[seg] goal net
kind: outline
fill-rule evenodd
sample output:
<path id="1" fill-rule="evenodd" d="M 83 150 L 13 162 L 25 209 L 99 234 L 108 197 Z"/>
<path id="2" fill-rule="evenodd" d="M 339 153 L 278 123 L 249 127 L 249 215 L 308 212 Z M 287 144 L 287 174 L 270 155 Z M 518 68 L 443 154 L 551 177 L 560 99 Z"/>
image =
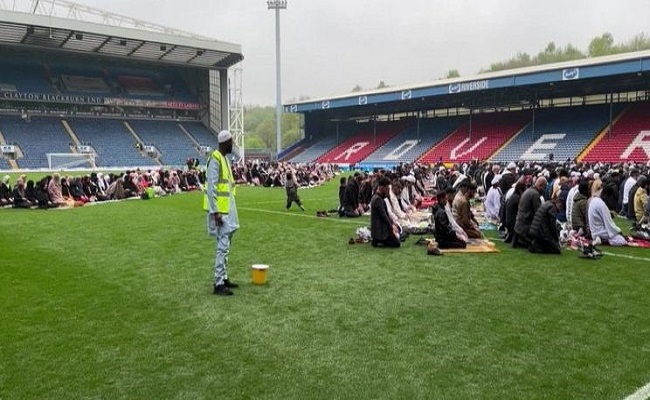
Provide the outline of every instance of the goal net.
<path id="1" fill-rule="evenodd" d="M 96 168 L 95 157 L 95 153 L 47 153 L 48 167 L 51 170 L 62 170 L 76 168 Z"/>

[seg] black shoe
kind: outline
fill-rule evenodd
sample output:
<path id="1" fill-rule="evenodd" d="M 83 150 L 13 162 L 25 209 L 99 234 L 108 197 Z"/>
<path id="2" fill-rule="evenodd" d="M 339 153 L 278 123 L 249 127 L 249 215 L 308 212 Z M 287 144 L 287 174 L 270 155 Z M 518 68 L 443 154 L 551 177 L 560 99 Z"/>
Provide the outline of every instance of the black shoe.
<path id="1" fill-rule="evenodd" d="M 224 285 L 226 284 L 221 284 L 223 285 L 215 285 L 214 287 L 213 294 L 223 296 L 230 296 L 234 294 L 229 288 Z"/>
<path id="2" fill-rule="evenodd" d="M 225 279 L 224 282 L 224 286 L 227 288 L 231 289 L 238 288 L 239 286 L 239 285 L 235 283 L 230 281 L 227 279 Z"/>

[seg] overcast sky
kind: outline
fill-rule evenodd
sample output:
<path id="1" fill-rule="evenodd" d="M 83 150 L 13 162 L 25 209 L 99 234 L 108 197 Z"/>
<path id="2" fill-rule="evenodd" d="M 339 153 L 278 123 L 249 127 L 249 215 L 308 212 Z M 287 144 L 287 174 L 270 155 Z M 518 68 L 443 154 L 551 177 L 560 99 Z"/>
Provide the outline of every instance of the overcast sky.
<path id="1" fill-rule="evenodd" d="M 348 94 L 356 84 L 371 90 L 382 80 L 391 85 L 429 82 L 442 77 L 449 69 L 458 69 L 461 75 L 472 75 L 494 62 L 508 59 L 521 50 L 535 55 L 551 41 L 563 46 L 570 42 L 585 51 L 590 39 L 605 32 L 612 33 L 616 42 L 625 40 L 640 32 L 650 33 L 650 0 L 399 0 L 288 0 L 288 9 L 281 11 L 283 102 L 300 96 L 319 97 Z M 242 45 L 245 59 L 243 65 L 243 95 L 245 104 L 273 105 L 275 101 L 275 70 L 274 13 L 268 9 L 264 0 L 76 0 L 80 3 Z"/>

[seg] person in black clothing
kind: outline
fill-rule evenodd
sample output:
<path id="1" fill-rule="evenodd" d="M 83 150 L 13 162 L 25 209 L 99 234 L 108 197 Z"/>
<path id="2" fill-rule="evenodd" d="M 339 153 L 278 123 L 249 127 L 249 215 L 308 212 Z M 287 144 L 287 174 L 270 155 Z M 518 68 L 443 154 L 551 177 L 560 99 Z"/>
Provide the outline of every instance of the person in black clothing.
<path id="1" fill-rule="evenodd" d="M 338 191 L 339 206 L 338 211 L 339 209 L 339 215 L 342 215 L 345 192 L 347 186 L 347 182 L 348 178 L 344 177 L 341 177 L 340 180 L 339 193 Z"/>
<path id="2" fill-rule="evenodd" d="M 6 174 L 0 182 L 0 206 L 4 206 L 13 204 L 13 198 L 11 197 L 12 193 L 12 189 L 9 183 L 10 177 Z"/>
<path id="3" fill-rule="evenodd" d="M 359 199 L 360 206 L 366 211 L 369 209 L 369 205 L 371 201 L 372 197 L 373 191 L 372 183 L 370 177 L 366 175 L 363 178 L 362 182 L 360 186 Z"/>
<path id="4" fill-rule="evenodd" d="M 376 192 L 371 201 L 371 234 L 373 247 L 381 246 L 398 248 L 401 244 L 399 238 L 399 227 L 388 215 L 386 203 L 383 199 L 387 198 L 390 182 L 389 178 L 383 177 L 379 180 Z"/>
<path id="5" fill-rule="evenodd" d="M 529 236 L 531 240 L 529 251 L 535 253 L 560 254 L 561 250 L 559 239 L 559 235 L 557 227 L 557 220 L 556 216 L 558 211 L 554 201 L 546 201 L 536 210 L 529 232 Z"/>
<path id="6" fill-rule="evenodd" d="M 305 209 L 301 202 L 300 197 L 299 199 L 297 188 L 298 190 L 298 185 L 296 181 L 292 172 L 287 172 L 286 177 L 286 186 L 285 184 L 287 198 L 286 207 L 288 211 L 294 201 L 304 213 Z"/>
<path id="7" fill-rule="evenodd" d="M 504 209 L 504 225 L 507 230 L 507 234 L 504 243 L 512 243 L 514 235 L 514 228 L 518 211 L 519 202 L 522 194 L 525 190 L 526 186 L 523 180 L 519 180 L 515 185 L 514 191 L 510 197 L 506 202 Z"/>
<path id="8" fill-rule="evenodd" d="M 435 231 L 434 234 L 436 240 L 439 248 L 443 249 L 456 248 L 466 248 L 466 242 L 460 239 L 452 227 L 446 212 L 445 208 L 447 201 L 447 193 L 444 191 L 439 191 L 436 196 L 437 200 L 437 204 L 432 207 L 432 213 L 434 220 Z"/>
<path id="9" fill-rule="evenodd" d="M 17 181 L 12 193 L 14 202 L 13 205 L 14 208 L 29 208 L 33 205 L 27 198 L 25 186 L 23 180 L 19 178 Z"/>
<path id="10" fill-rule="evenodd" d="M 350 217 L 358 217 L 362 214 L 359 209 L 359 186 L 362 179 L 361 173 L 355 173 L 353 178 L 347 180 L 348 181 L 343 199 L 342 206 L 343 208 L 341 216 Z"/>

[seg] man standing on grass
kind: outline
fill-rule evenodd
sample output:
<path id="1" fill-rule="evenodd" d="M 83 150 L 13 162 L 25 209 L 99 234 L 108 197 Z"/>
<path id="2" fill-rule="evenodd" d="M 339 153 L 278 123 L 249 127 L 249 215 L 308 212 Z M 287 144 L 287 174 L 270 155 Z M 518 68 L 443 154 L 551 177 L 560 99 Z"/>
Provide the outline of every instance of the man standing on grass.
<path id="1" fill-rule="evenodd" d="M 214 279 L 213 294 L 227 296 L 234 294 L 231 289 L 239 287 L 234 283 L 229 281 L 227 271 L 228 254 L 233 234 L 239 227 L 238 217 L 235 200 L 235 184 L 230 164 L 225 155 L 232 153 L 233 143 L 231 132 L 223 130 L 218 135 L 219 148 L 210 155 L 207 164 L 207 189 L 203 207 L 208 213 L 208 230 L 209 234 L 216 237 L 216 254 L 214 266 Z"/>

